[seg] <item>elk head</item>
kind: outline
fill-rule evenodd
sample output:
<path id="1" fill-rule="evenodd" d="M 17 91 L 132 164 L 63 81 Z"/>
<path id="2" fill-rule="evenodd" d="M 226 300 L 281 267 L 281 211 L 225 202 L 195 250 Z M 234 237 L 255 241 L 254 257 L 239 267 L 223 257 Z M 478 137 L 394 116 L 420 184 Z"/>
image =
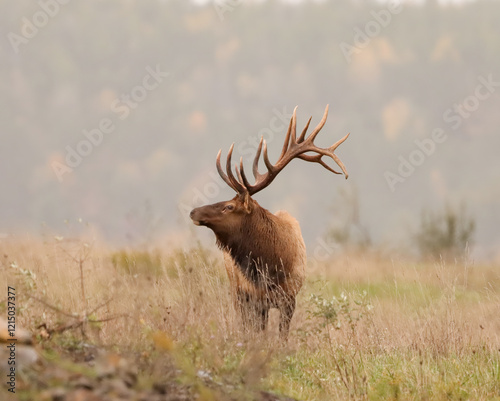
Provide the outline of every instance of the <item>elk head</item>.
<path id="1" fill-rule="evenodd" d="M 219 242 L 226 245 L 228 237 L 240 231 L 241 227 L 256 210 L 263 210 L 251 196 L 270 185 L 276 177 L 293 159 L 298 158 L 306 161 L 319 163 L 328 170 L 336 174 L 343 174 L 333 169 L 322 160 L 323 156 L 331 157 L 341 169 L 347 180 L 348 174 L 344 165 L 334 152 L 337 148 L 341 144 L 348 138 L 349 134 L 344 137 L 328 148 L 317 147 L 314 143 L 316 137 L 326 122 L 328 114 L 328 105 L 327 105 L 322 119 L 310 135 L 306 139 L 306 133 L 312 118 L 310 118 L 298 138 L 296 134 L 296 107 L 291 118 L 280 157 L 276 163 L 272 164 L 269 159 L 266 140 L 261 138 L 253 164 L 253 173 L 255 180 L 254 184 L 250 183 L 245 172 L 242 157 L 239 164 L 234 166 L 236 177 L 231 169 L 234 142 L 227 155 L 226 172 L 222 169 L 220 160 L 222 150 L 218 153 L 216 161 L 217 170 L 224 182 L 238 194 L 231 200 L 197 208 L 192 211 L 190 215 L 195 225 L 206 226 L 213 230 Z M 258 167 L 261 153 L 267 169 L 266 173 L 260 174 Z"/>

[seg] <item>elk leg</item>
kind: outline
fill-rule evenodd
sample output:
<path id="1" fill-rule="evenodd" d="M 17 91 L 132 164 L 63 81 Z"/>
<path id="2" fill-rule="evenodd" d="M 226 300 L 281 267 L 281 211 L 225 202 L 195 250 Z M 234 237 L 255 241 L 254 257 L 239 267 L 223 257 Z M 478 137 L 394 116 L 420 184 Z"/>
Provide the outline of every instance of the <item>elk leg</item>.
<path id="1" fill-rule="evenodd" d="M 250 308 L 251 303 L 249 294 L 238 290 L 237 297 L 237 303 L 238 307 L 242 321 L 244 331 L 249 331 L 252 325 L 252 318 Z"/>
<path id="2" fill-rule="evenodd" d="M 268 320 L 268 313 L 269 309 L 266 304 L 258 301 L 251 301 L 247 305 L 247 312 L 248 316 L 249 324 L 254 331 L 263 331 L 266 329 Z"/>
<path id="3" fill-rule="evenodd" d="M 289 331 L 290 325 L 291 320 L 295 310 L 296 304 L 295 298 L 287 298 L 280 306 L 280 321 L 279 326 L 280 336 L 287 340 Z"/>
<path id="4" fill-rule="evenodd" d="M 261 323 L 260 330 L 263 331 L 266 329 L 268 320 L 268 316 L 269 308 L 265 307 L 267 306 L 262 306 L 261 311 Z"/>
<path id="5" fill-rule="evenodd" d="M 256 300 L 249 294 L 240 290 L 237 295 L 237 301 L 241 315 L 244 330 L 247 331 L 251 330 L 256 331 L 264 331 L 267 325 L 269 306 Z"/>

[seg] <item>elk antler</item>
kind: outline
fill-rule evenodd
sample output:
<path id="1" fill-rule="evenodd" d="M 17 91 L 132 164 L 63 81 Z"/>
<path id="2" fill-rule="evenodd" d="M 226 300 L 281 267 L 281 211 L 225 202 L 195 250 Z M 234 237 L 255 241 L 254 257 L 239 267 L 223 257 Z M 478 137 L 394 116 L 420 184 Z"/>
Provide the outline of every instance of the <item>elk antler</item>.
<path id="1" fill-rule="evenodd" d="M 288 129 L 281 154 L 277 162 L 273 165 L 269 160 L 266 140 L 262 137 L 259 144 L 253 164 L 253 174 L 256 181 L 252 186 L 249 182 L 245 174 L 242 157 L 240 160 L 240 166 L 235 165 L 237 179 L 234 175 L 231 168 L 232 156 L 234 144 L 231 147 L 228 154 L 226 164 L 226 170 L 227 174 L 223 171 L 220 163 L 221 149 L 218 154 L 216 163 L 218 172 L 224 181 L 234 190 L 238 193 L 243 194 L 247 192 L 252 195 L 269 186 L 279 173 L 291 161 L 295 158 L 299 158 L 309 162 L 316 162 L 320 164 L 328 170 L 336 174 L 343 174 L 334 170 L 322 160 L 322 156 L 327 156 L 333 159 L 341 169 L 347 180 L 348 174 L 343 163 L 334 153 L 337 147 L 341 144 L 348 138 L 349 134 L 344 137 L 328 148 L 319 148 L 314 144 L 314 140 L 325 124 L 328 114 L 328 105 L 327 105 L 322 119 L 310 135 L 306 138 L 306 133 L 312 118 L 309 119 L 301 134 L 297 140 L 296 134 L 296 114 L 297 106 L 294 110 Z M 258 168 L 259 160 L 263 149 L 263 159 L 268 171 L 263 174 L 259 173 Z M 308 152 L 317 153 L 314 155 L 307 155 Z"/>

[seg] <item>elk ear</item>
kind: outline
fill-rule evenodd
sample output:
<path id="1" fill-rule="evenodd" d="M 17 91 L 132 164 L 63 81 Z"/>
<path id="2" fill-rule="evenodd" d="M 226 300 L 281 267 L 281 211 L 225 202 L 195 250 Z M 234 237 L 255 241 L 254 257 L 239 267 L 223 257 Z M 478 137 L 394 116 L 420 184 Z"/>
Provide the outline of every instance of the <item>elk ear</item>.
<path id="1" fill-rule="evenodd" d="M 247 214 L 250 214 L 252 210 L 252 204 L 250 195 L 248 192 L 245 192 L 244 196 L 243 194 L 243 203 L 244 209 Z"/>

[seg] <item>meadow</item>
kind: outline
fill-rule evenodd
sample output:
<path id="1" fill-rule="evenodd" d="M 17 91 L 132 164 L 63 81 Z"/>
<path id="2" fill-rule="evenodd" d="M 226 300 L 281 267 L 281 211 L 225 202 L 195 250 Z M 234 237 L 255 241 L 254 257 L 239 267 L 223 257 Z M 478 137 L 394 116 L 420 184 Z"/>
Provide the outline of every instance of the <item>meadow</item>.
<path id="1" fill-rule="evenodd" d="M 186 389 L 185 396 L 171 399 L 226 400 L 280 399 L 319 400 L 500 400 L 500 265 L 463 260 L 422 262 L 402 257 L 392 257 L 374 252 L 344 252 L 322 261 L 310 260 L 308 279 L 299 296 L 288 342 L 283 344 L 278 335 L 277 312 L 271 314 L 270 326 L 264 334 L 242 333 L 239 318 L 232 303 L 221 253 L 215 247 L 208 249 L 193 240 L 191 248 L 156 246 L 132 248 L 113 248 L 95 240 L 44 238 L 7 238 L 0 241 L 0 274 L 3 290 L 8 286 L 16 288 L 18 324 L 34 333 L 41 363 L 55 364 L 80 377 L 95 378 L 99 358 L 114 356 L 125 359 L 137 378 L 128 387 L 137 391 L 172 383 Z M 71 390 L 72 381 L 56 375 L 42 383 L 32 379 L 41 372 L 34 366 L 18 377 L 18 396 L 20 400 L 51 399 L 51 387 Z M 0 295 L 0 314 L 6 315 L 6 293 Z"/>

